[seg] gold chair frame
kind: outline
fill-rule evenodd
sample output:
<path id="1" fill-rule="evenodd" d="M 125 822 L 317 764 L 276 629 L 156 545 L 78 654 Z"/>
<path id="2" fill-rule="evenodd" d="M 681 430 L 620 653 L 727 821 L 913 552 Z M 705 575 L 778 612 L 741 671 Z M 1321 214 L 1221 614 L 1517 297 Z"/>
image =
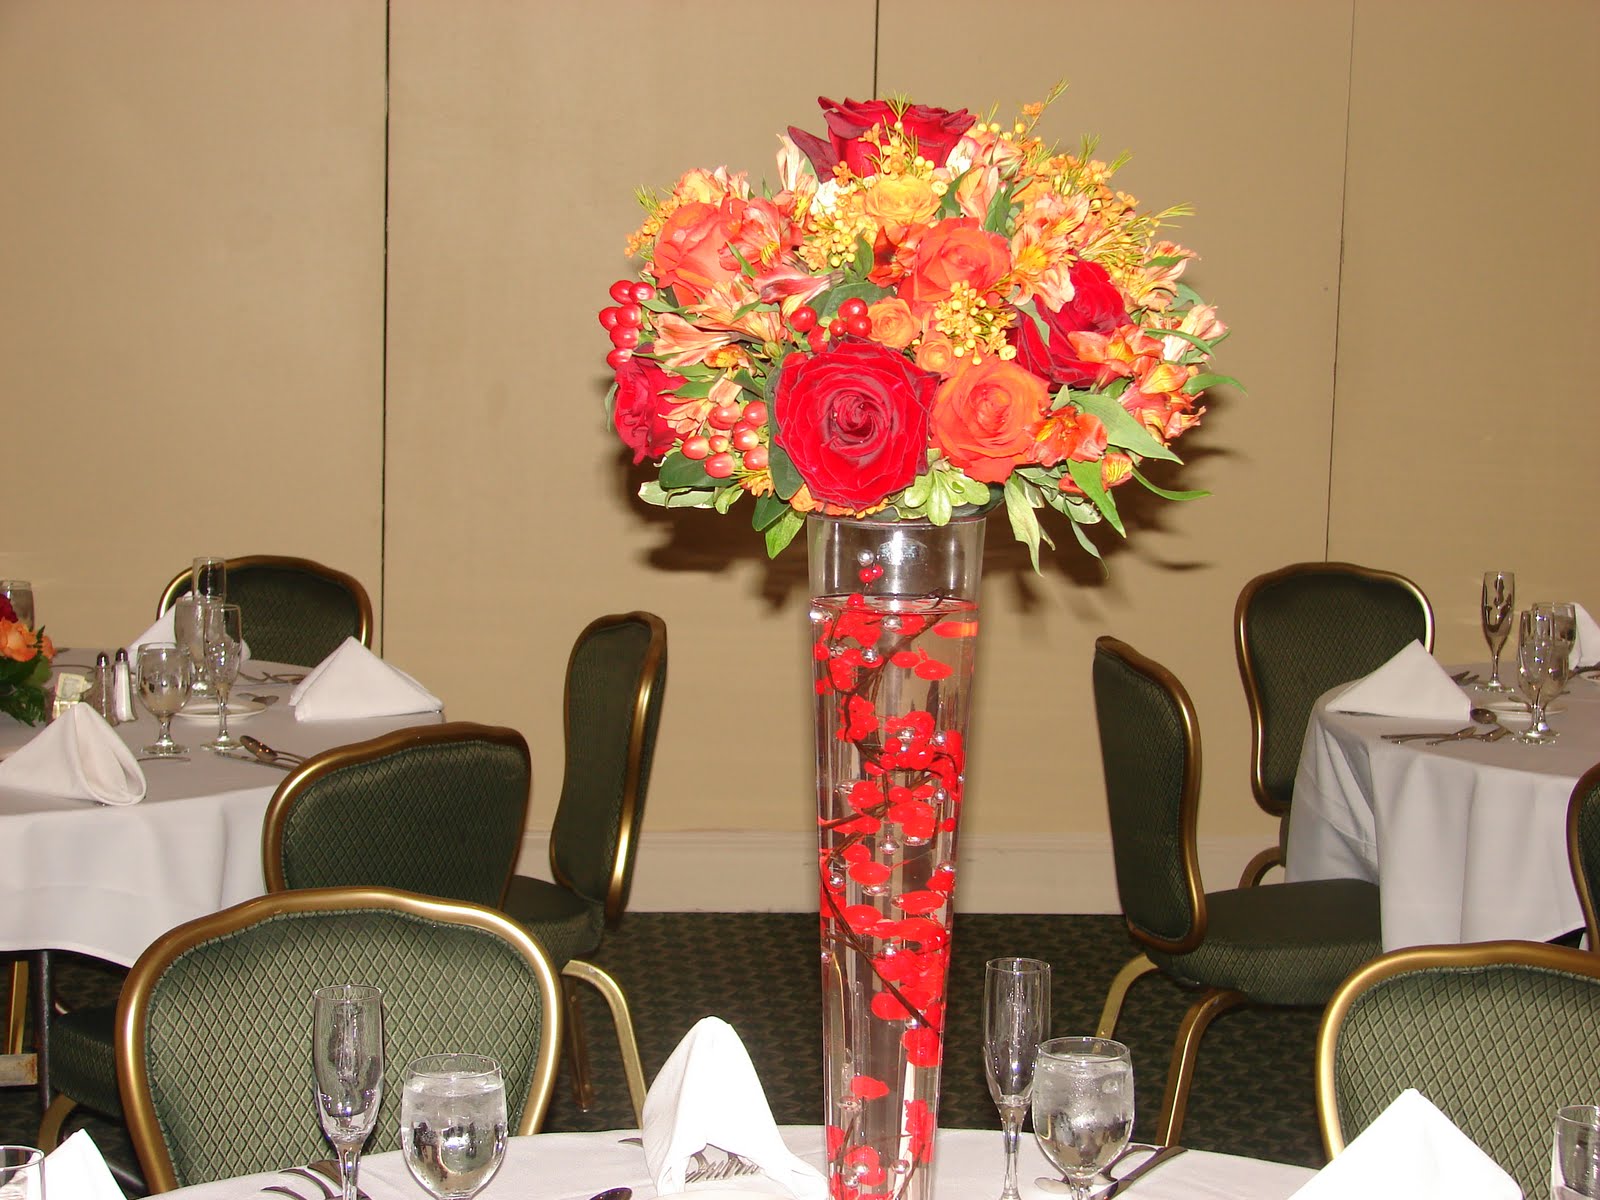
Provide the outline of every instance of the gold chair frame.
<path id="1" fill-rule="evenodd" d="M 366 588 L 352 575 L 309 559 L 291 556 L 252 555 L 226 559 L 227 570 L 255 568 L 278 568 L 316 575 L 347 590 L 356 600 L 359 612 L 359 630 L 357 636 L 362 645 L 370 649 L 373 630 L 373 606 Z M 192 567 L 180 571 L 165 587 L 158 602 L 156 616 L 161 616 L 172 606 L 192 577 Z"/>
<path id="2" fill-rule="evenodd" d="M 155 1109 L 145 1065 L 146 1024 L 152 991 L 168 967 L 183 954 L 211 938 L 226 935 L 283 913 L 330 912 L 348 908 L 376 908 L 481 929 L 497 934 L 517 950 L 535 971 L 544 1008 L 538 1058 L 515 1135 L 534 1134 L 544 1119 L 553 1087 L 563 1018 L 555 974 L 543 949 L 514 922 L 492 909 L 382 888 L 297 889 L 263 896 L 179 926 L 160 937 L 132 967 L 118 1003 L 116 1055 L 130 1137 L 152 1194 L 172 1191 L 178 1183 Z"/>
<path id="3" fill-rule="evenodd" d="M 1431 604 L 1419 586 L 1409 578 L 1394 572 L 1341 561 L 1299 562 L 1254 577 L 1241 590 L 1234 609 L 1234 634 L 1236 657 L 1249 712 L 1251 727 L 1251 789 L 1257 804 L 1265 813 L 1285 820 L 1289 807 L 1270 794 L 1265 779 L 1265 757 L 1264 710 L 1256 668 L 1247 637 L 1248 613 L 1257 592 L 1287 579 L 1320 574 L 1352 576 L 1371 582 L 1392 584 L 1410 592 L 1417 600 L 1424 616 L 1424 646 L 1431 654 L 1436 626 Z M 1281 836 L 1278 845 L 1267 847 L 1252 857 L 1241 875 L 1239 886 L 1257 886 L 1268 871 L 1285 863 Z"/>
<path id="4" fill-rule="evenodd" d="M 1569 802 L 1566 829 L 1568 855 L 1575 888 L 1578 896 L 1586 927 L 1586 944 L 1589 952 L 1600 952 L 1600 917 L 1597 917 L 1596 901 L 1583 866 L 1579 842 L 1579 830 L 1585 797 L 1600 784 L 1600 764 L 1596 764 L 1581 776 L 1575 786 Z"/>
<path id="5" fill-rule="evenodd" d="M 1600 980 L 1600 955 L 1545 943 L 1517 941 L 1498 941 L 1453 945 L 1439 945 L 1409 948 L 1390 952 L 1362 966 L 1343 983 L 1328 1004 L 1319 1028 L 1316 1050 L 1316 1098 L 1319 1126 L 1325 1151 L 1331 1159 L 1347 1144 L 1338 1114 L 1335 1065 L 1338 1036 L 1345 1019 L 1356 1000 L 1371 987 L 1383 981 L 1418 970 L 1438 967 L 1525 966 L 1555 970 Z"/>

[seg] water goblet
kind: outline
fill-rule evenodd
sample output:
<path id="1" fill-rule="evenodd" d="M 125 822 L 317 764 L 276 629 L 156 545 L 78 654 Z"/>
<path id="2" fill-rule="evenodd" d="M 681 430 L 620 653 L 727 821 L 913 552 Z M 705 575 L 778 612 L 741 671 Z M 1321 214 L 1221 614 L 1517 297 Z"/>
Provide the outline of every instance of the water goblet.
<path id="1" fill-rule="evenodd" d="M 226 559 L 220 557 L 200 556 L 193 559 L 191 574 L 191 590 L 190 594 L 217 601 L 226 601 L 227 583 Z"/>
<path id="2" fill-rule="evenodd" d="M 986 965 L 984 1024 L 984 1064 L 989 1090 L 1002 1119 L 1006 1174 L 1000 1200 L 1018 1200 L 1017 1175 L 1018 1144 L 1033 1085 L 1037 1046 L 1049 1036 L 1051 965 L 1038 959 L 1009 957 L 990 960 Z"/>
<path id="3" fill-rule="evenodd" d="M 34 601 L 31 583 L 25 580 L 6 579 L 0 581 L 0 593 L 11 605 L 18 622 L 30 629 L 36 629 Z"/>
<path id="4" fill-rule="evenodd" d="M 192 667 L 186 654 L 174 643 L 146 643 L 140 647 L 137 669 L 139 695 L 142 705 L 158 720 L 158 737 L 154 743 L 143 748 L 142 754 L 152 757 L 176 757 L 187 753 L 187 748 L 171 738 L 170 727 L 172 716 L 181 709 L 188 696 L 192 677 Z"/>
<path id="5" fill-rule="evenodd" d="M 487 1185 L 499 1168 L 505 1153 L 507 1121 L 504 1085 L 499 1065 L 491 1058 L 473 1054 L 440 1054 L 414 1060 L 405 1070 L 401 1103 L 401 1139 L 403 1158 L 412 1176 L 435 1200 L 466 1200 Z"/>
<path id="6" fill-rule="evenodd" d="M 1554 638 L 1566 646 L 1568 657 L 1563 669 L 1559 694 L 1566 692 L 1573 665 L 1572 653 L 1577 637 L 1576 607 L 1571 603 L 1559 602 L 1539 602 L 1532 606 L 1533 610 L 1550 614 Z"/>
<path id="7" fill-rule="evenodd" d="M 1514 735 L 1518 741 L 1529 744 L 1549 744 L 1558 736 L 1545 719 L 1545 706 L 1558 692 L 1566 676 L 1566 658 L 1571 649 L 1555 638 L 1553 618 L 1548 612 L 1526 610 L 1520 617 L 1518 656 L 1518 674 L 1522 692 L 1530 707 L 1530 724 L 1527 730 Z"/>
<path id="8" fill-rule="evenodd" d="M 1074 1200 L 1088 1200 L 1092 1180 L 1126 1148 L 1134 1124 L 1134 1089 L 1131 1057 L 1126 1045 L 1104 1038 L 1071 1037 L 1047 1040 L 1038 1047 L 1032 1095 L 1033 1133 L 1045 1155 L 1066 1179 Z"/>
<path id="9" fill-rule="evenodd" d="M 188 654 L 193 668 L 194 676 L 190 691 L 191 700 L 204 698 L 209 699 L 213 694 L 204 674 L 204 639 L 203 614 L 210 601 L 204 596 L 186 594 L 176 601 L 173 608 L 175 642 Z"/>
<path id="10" fill-rule="evenodd" d="M 359 1152 L 375 1126 L 382 1095 L 383 1071 L 383 1014 L 381 989 L 362 985 L 336 985 L 316 989 L 313 994 L 314 1006 L 313 1056 L 320 1125 L 337 1153 L 343 1200 L 356 1200 Z"/>
<path id="11" fill-rule="evenodd" d="M 239 606 L 220 602 L 208 602 L 200 615 L 203 644 L 203 673 L 216 697 L 218 718 L 218 732 L 216 737 L 206 744 L 213 749 L 226 751 L 240 747 L 242 743 L 230 735 L 228 728 L 228 700 L 240 666 L 242 650 L 241 616 Z"/>
<path id="12" fill-rule="evenodd" d="M 44 1165 L 44 1153 L 36 1148 L 18 1145 L 0 1145 L 0 1196 L 7 1200 L 44 1200 L 45 1192 Z"/>
<path id="13" fill-rule="evenodd" d="M 1490 680 L 1481 686 L 1484 691 L 1500 693 L 1513 690 L 1500 680 L 1500 656 L 1513 626 L 1515 615 L 1515 580 L 1513 572 L 1490 571 L 1483 574 L 1481 608 L 1482 627 L 1492 655 L 1492 668 Z"/>

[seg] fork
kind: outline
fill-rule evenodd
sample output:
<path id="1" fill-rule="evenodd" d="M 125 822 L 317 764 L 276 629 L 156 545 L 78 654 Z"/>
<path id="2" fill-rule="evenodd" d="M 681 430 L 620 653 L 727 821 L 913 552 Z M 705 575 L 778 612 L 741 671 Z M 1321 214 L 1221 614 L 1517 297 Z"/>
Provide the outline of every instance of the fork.
<path id="1" fill-rule="evenodd" d="M 685 1184 L 703 1181 L 724 1179 L 759 1174 L 762 1169 L 755 1163 L 737 1154 L 729 1154 L 726 1158 L 714 1162 L 707 1159 L 703 1152 L 697 1152 L 694 1157 L 697 1164 L 685 1173 L 684 1180 Z"/>

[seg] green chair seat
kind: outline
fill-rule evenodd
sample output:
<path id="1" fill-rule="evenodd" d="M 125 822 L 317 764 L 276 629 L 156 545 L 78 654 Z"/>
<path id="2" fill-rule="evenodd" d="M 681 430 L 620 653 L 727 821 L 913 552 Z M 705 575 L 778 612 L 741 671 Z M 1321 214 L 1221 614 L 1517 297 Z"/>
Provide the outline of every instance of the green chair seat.
<path id="1" fill-rule="evenodd" d="M 604 905 L 589 902 L 573 891 L 534 877 L 515 875 L 500 908 L 537 938 L 560 971 L 571 960 L 593 953 L 602 944 L 605 926 Z"/>
<path id="2" fill-rule="evenodd" d="M 51 1082 L 54 1089 L 107 1116 L 120 1119 L 122 1107 L 115 1071 L 114 1037 L 116 1005 L 98 1005 L 78 1009 L 53 1017 L 50 1026 L 50 1052 Z"/>
<path id="3" fill-rule="evenodd" d="M 1149 949 L 1146 956 L 1180 983 L 1238 991 L 1256 1003 L 1278 1006 L 1321 1006 L 1347 976 L 1380 953 L 1378 888 L 1361 880 L 1329 880 L 1236 889 L 1206 894 L 1207 929 L 1205 939 L 1194 951 L 1176 956 Z"/>

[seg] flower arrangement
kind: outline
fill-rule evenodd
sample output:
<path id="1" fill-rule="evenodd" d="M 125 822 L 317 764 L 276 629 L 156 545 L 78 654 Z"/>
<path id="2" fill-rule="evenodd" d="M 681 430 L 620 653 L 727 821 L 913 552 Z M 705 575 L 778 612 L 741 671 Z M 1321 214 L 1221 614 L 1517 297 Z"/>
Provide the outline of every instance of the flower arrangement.
<path id="1" fill-rule="evenodd" d="M 56 652 L 50 638 L 41 630 L 36 632 L 20 622 L 15 611 L 7 598 L 0 596 L 0 711 L 26 724 L 37 724 L 46 717 L 44 685 L 49 681 L 51 662 Z"/>
<path id="2" fill-rule="evenodd" d="M 1004 502 L 1014 530 L 1038 566 L 1042 507 L 1064 514 L 1083 548 L 1099 557 L 1082 527 L 1102 521 L 1125 533 L 1112 492 L 1132 479 L 1169 500 L 1203 495 L 1159 489 L 1139 469 L 1145 459 L 1177 460 L 1170 443 L 1200 421 L 1204 389 L 1231 380 L 1206 366 L 1226 330 L 1213 309 L 1180 280 L 1192 252 L 1158 237 L 1163 221 L 1188 210 L 1147 214 L 1109 183 L 1119 165 L 1095 160 L 1092 140 L 1077 154 L 1060 153 L 1032 132 L 1060 85 L 1007 128 L 969 113 L 894 101 L 820 101 L 827 125 L 822 137 L 792 127 L 780 141 L 777 190 L 754 190 L 742 172 L 692 169 L 666 194 L 640 194 L 647 216 L 627 247 L 644 261 L 638 278 L 617 280 L 599 317 L 612 339 L 610 417 L 637 464 L 650 460 L 659 469 L 639 493 L 653 505 L 728 509 L 747 492 L 753 499 L 753 523 L 774 556 L 792 540 L 809 512 L 946 522 L 954 515 Z"/>

